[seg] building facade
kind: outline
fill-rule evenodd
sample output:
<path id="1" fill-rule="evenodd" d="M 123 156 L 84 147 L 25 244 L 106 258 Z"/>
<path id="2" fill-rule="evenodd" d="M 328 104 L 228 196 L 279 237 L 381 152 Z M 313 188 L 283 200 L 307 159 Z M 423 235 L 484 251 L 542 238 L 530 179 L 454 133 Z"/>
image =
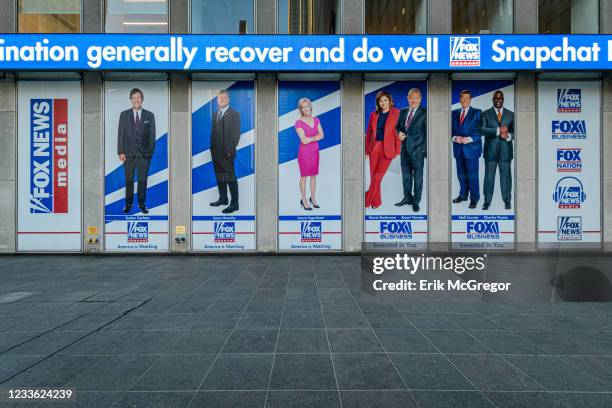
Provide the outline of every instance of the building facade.
<path id="1" fill-rule="evenodd" d="M 367 104 L 369 94 L 381 88 L 374 83 L 403 83 L 412 88 L 422 83 L 428 135 L 424 196 L 421 210 L 425 215 L 425 242 L 451 243 L 453 239 L 454 206 L 456 170 L 450 138 L 459 89 L 485 81 L 495 82 L 493 89 L 480 93 L 487 96 L 495 89 L 510 85 L 515 137 L 513 162 L 512 239 L 515 249 L 534 251 L 543 240 L 541 222 L 547 208 L 539 208 L 543 196 L 553 195 L 554 189 L 541 194 L 543 179 L 539 122 L 545 115 L 541 92 L 549 84 L 556 90 L 576 90 L 575 83 L 586 84 L 598 110 L 593 121 L 599 141 L 594 144 L 595 181 L 601 190 L 595 196 L 598 226 L 593 227 L 605 249 L 612 247 L 612 86 L 609 75 L 606 71 L 573 73 L 529 72 L 462 73 L 444 72 L 398 73 L 239 73 L 149 72 L 3 72 L 0 81 L 0 158 L 0 251 L 7 253 L 26 251 L 64 251 L 44 244 L 20 244 L 20 236 L 29 234 L 20 213 L 23 204 L 19 196 L 20 157 L 20 122 L 25 116 L 28 87 L 35 83 L 33 93 L 66 81 L 76 85 L 80 135 L 80 171 L 77 175 L 79 210 L 73 232 L 79 241 L 71 250 L 90 252 L 112 252 L 123 248 L 113 242 L 113 233 L 123 236 L 125 226 L 113 231 L 109 217 L 110 173 L 122 163 L 111 164 L 109 136 L 116 123 L 109 120 L 116 106 L 112 90 L 125 93 L 144 84 L 144 108 L 157 90 L 169 102 L 157 110 L 157 124 L 167 131 L 165 172 L 167 191 L 160 252 L 199 252 L 205 248 L 195 244 L 198 235 L 215 234 L 225 218 L 203 214 L 195 218 L 198 208 L 194 188 L 194 162 L 198 153 L 194 149 L 195 98 L 203 92 L 211 95 L 224 84 L 245 83 L 240 95 L 252 99 L 250 128 L 241 133 L 252 133 L 252 215 L 248 232 L 254 241 L 239 249 L 270 252 L 298 249 L 355 252 L 360 251 L 368 230 L 368 210 L 363 207 L 369 170 L 364 160 L 366 121 L 373 107 Z M 564 13 L 552 15 L 549 2 L 541 0 L 500 0 L 496 2 L 443 0 L 385 2 L 364 0 L 331 2 L 264 0 L 233 2 L 174 0 L 140 4 L 141 9 L 130 9 L 128 2 L 95 0 L 44 2 L 0 0 L 0 33 L 41 32 L 211 34 L 545 34 L 612 34 L 612 5 L 609 1 L 567 2 Z M 310 248 L 283 244 L 283 234 L 291 231 L 283 223 L 292 212 L 283 207 L 288 193 L 299 197 L 297 182 L 289 189 L 284 182 L 282 132 L 289 128 L 281 123 L 284 114 L 295 108 L 291 89 L 300 83 L 303 91 L 326 82 L 333 88 L 326 95 L 335 95 L 338 112 L 334 118 L 341 147 L 337 149 L 337 184 L 330 189 L 338 194 L 331 220 L 337 240 L 328 247 Z M 193 231 L 198 220 L 213 222 L 215 231 Z M 321 224 L 305 225 L 299 228 L 311 227 L 320 240 Z M 228 238 L 239 228 L 232 218 Z M 156 227 L 152 224 L 147 226 L 147 237 Z M 560 222 L 572 221 L 570 217 L 558 217 Z"/>

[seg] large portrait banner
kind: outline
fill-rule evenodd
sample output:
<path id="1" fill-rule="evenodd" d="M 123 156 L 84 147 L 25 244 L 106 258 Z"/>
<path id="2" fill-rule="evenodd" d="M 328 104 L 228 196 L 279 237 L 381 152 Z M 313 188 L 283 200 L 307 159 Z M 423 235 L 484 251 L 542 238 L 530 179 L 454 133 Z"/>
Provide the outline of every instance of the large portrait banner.
<path id="1" fill-rule="evenodd" d="M 105 216 L 105 249 L 109 251 L 124 251 L 128 252 L 149 251 L 165 251 L 169 250 L 168 219 L 168 86 L 166 81 L 106 81 L 105 86 L 105 144 L 104 148 L 105 188 L 104 212 Z"/>
<path id="2" fill-rule="evenodd" d="M 424 248 L 428 240 L 427 193 L 427 85 L 426 81 L 402 81 L 394 82 L 366 81 L 364 85 L 365 133 L 364 189 L 365 193 L 365 228 L 364 241 L 371 244 L 373 249 L 389 249 Z"/>
<path id="3" fill-rule="evenodd" d="M 279 184 L 278 189 L 279 201 L 278 250 L 340 250 L 342 246 L 342 163 L 341 140 L 341 87 L 338 81 L 303 82 L 295 81 L 280 81 L 278 87 L 278 106 Z"/>
<path id="4" fill-rule="evenodd" d="M 599 247 L 601 240 L 601 98 L 599 81 L 540 81 L 538 87 L 538 246 L 546 248 L 553 245 L 568 244 Z"/>
<path id="5" fill-rule="evenodd" d="M 451 197 L 451 235 L 452 247 L 456 249 L 513 249 L 515 241 L 514 182 L 515 143 L 518 137 L 515 131 L 514 114 L 514 82 L 510 80 L 458 80 L 452 82 L 451 145 L 452 164 Z"/>
<path id="6" fill-rule="evenodd" d="M 18 81 L 18 138 L 17 251 L 80 251 L 82 247 L 81 214 L 81 83 L 77 81 Z"/>
<path id="7" fill-rule="evenodd" d="M 192 86 L 192 250 L 197 251 L 221 251 L 256 250 L 255 231 L 255 176 L 254 81 L 193 81 Z"/>

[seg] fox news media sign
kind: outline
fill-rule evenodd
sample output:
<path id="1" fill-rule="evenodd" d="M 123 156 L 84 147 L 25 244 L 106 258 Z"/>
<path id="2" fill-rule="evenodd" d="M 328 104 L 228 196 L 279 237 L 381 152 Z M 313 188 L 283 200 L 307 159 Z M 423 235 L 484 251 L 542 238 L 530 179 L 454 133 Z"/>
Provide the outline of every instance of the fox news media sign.
<path id="1" fill-rule="evenodd" d="M 612 36 L 608 35 L 381 35 L 372 36 L 352 35 L 319 35 L 313 44 L 312 37 L 295 35 L 172 35 L 121 34 L 2 34 L 0 38 L 0 70 L 24 71 L 29 70 L 104 70 L 141 71 L 146 70 L 255 72 L 260 71 L 358 71 L 401 72 L 414 71 L 569 70 L 608 70 L 612 59 Z M 576 88 L 566 88 L 565 101 L 571 106 L 571 99 L 579 97 L 571 91 Z"/>
<path id="2" fill-rule="evenodd" d="M 551 82 L 541 81 L 539 85 L 538 96 L 539 103 L 538 146 L 539 157 L 538 164 L 539 199 L 538 210 L 538 242 L 541 247 L 547 247 L 554 243 L 564 242 L 579 243 L 601 243 L 601 203 L 600 182 L 601 154 L 600 83 L 596 81 L 572 82 L 567 81 Z"/>
<path id="3" fill-rule="evenodd" d="M 18 250 L 33 251 L 76 250 L 81 250 L 81 155 L 80 84 L 76 82 L 60 82 L 46 83 L 21 81 L 18 86 L 19 111 L 18 136 Z"/>

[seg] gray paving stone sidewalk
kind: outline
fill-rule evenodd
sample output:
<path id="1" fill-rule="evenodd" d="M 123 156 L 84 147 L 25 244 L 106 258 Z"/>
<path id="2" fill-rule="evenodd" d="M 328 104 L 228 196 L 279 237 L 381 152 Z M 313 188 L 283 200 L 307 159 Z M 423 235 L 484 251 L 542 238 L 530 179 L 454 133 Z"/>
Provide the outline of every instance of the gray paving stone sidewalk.
<path id="1" fill-rule="evenodd" d="M 71 407 L 345 407 L 486 407 L 511 408 L 524 407 L 595 408 L 612 407 L 612 303 L 491 302 L 477 297 L 431 297 L 390 294 L 371 295 L 362 291 L 359 256 L 0 256 L 0 406 Z M 72 389 L 76 396 L 69 401 L 17 401 L 6 398 L 9 389 Z"/>

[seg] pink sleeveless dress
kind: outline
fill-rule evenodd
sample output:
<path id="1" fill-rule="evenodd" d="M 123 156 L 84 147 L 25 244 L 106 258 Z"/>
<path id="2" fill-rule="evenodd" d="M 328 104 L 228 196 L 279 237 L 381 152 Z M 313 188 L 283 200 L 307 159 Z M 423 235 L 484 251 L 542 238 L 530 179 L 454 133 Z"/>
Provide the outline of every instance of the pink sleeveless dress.
<path id="1" fill-rule="evenodd" d="M 306 144 L 301 143 L 300 141 L 297 158 L 301 177 L 314 176 L 319 174 L 319 147 L 318 142 L 313 142 Z M 314 123 L 312 128 L 307 123 L 300 119 L 295 122 L 295 126 L 296 130 L 300 128 L 303 129 L 304 133 L 307 138 L 314 138 L 318 133 L 318 127 L 320 122 L 318 118 L 314 117 Z"/>

